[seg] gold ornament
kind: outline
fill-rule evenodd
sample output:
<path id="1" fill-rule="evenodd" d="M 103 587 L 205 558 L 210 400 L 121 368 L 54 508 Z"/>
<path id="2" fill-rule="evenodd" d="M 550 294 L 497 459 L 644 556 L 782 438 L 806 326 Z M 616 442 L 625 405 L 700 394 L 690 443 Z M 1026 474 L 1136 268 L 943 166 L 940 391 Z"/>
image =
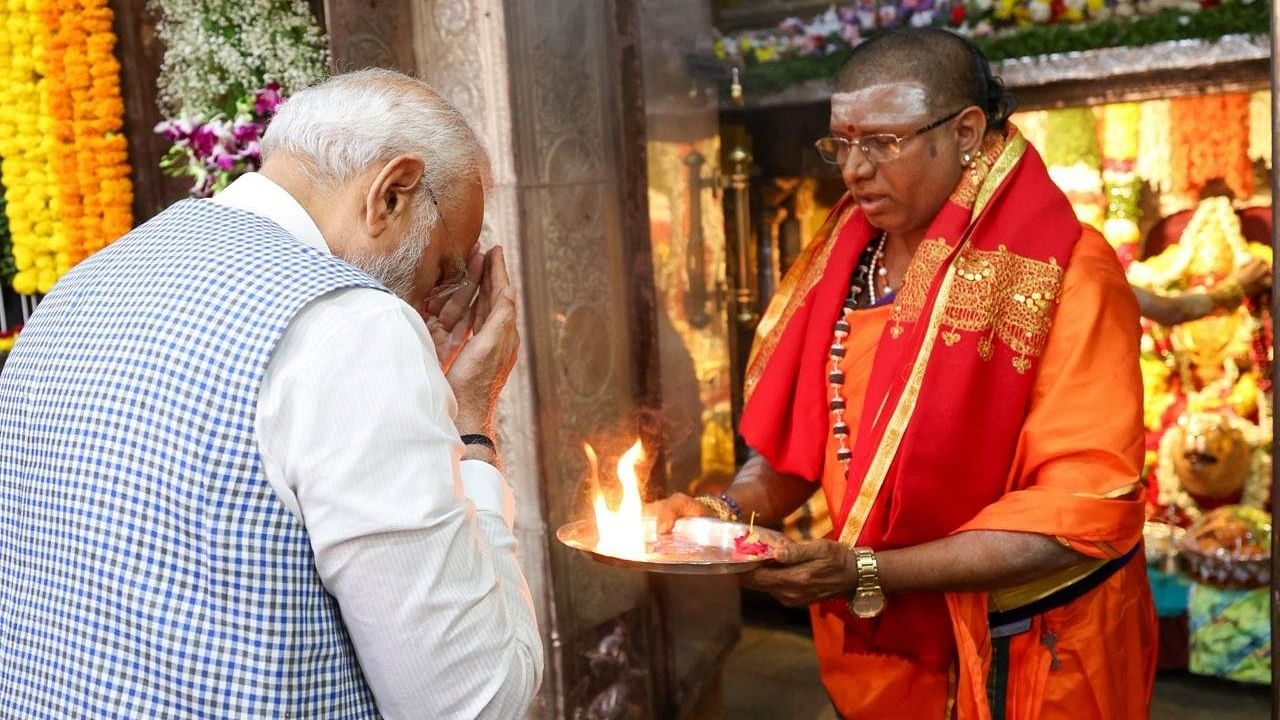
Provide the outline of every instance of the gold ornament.
<path id="1" fill-rule="evenodd" d="M 1184 415 L 1170 431 L 1173 436 L 1173 467 L 1181 486 L 1194 496 L 1212 500 L 1225 500 L 1237 496 L 1243 488 L 1249 466 L 1249 449 L 1243 433 L 1222 415 L 1207 413 Z"/>

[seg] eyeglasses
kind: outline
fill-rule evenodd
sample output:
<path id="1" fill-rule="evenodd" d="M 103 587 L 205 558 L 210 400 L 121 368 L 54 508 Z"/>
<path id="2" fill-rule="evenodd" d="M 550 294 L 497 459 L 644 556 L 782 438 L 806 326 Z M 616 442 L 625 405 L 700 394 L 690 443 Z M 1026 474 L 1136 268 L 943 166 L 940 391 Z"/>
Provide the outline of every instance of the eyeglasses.
<path id="1" fill-rule="evenodd" d="M 891 133 L 877 133 L 854 138 L 835 136 L 824 137 L 815 142 L 815 146 L 825 162 L 839 166 L 846 164 L 851 147 L 857 147 L 872 164 L 888 162 L 898 158 L 901 154 L 903 144 L 908 140 L 937 128 L 958 116 L 967 108 L 962 108 L 936 121 L 930 123 L 907 135 L 899 135 Z"/>
<path id="2" fill-rule="evenodd" d="M 471 282 L 468 269 L 469 264 L 468 259 L 460 252 L 454 252 L 449 259 L 451 264 L 442 275 L 442 280 L 426 294 L 428 302 L 446 299 L 458 291 L 469 286 Z M 438 220 L 445 235 L 445 241 L 449 242 L 450 234 L 441 209 L 435 194 L 429 186 L 424 186 L 430 200 L 436 210 Z"/>

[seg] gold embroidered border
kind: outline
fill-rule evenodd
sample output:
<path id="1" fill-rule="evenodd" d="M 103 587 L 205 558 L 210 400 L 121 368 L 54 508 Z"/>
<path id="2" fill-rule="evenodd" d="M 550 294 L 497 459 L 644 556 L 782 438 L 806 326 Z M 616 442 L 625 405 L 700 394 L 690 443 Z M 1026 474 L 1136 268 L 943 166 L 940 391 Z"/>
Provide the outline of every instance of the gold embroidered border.
<path id="1" fill-rule="evenodd" d="M 928 327 L 913 364 L 906 384 L 899 397 L 871 464 L 862 482 L 840 535 L 840 541 L 851 548 L 858 539 L 898 451 L 902 439 L 911 420 L 922 385 L 926 369 L 942 323 L 944 312 L 943 308 L 947 305 L 955 275 L 954 267 L 948 270 L 939 289 L 937 301 L 931 314 Z"/>
<path id="2" fill-rule="evenodd" d="M 851 204 L 825 228 L 826 234 L 814 240 L 783 279 L 774 297 L 757 325 L 755 338 L 744 378 L 744 397 L 749 400 L 783 333 L 794 315 L 814 285 L 820 281 L 844 225 L 850 218 L 856 205 Z"/>
<path id="3" fill-rule="evenodd" d="M 1000 135 L 990 134 L 985 138 L 983 146 L 975 159 L 975 164 L 963 172 L 961 180 L 950 199 L 954 203 L 971 211 L 971 216 L 976 217 L 978 213 L 974 209 L 979 199 L 990 185 L 987 181 L 1006 148 L 1006 138 Z"/>
<path id="4" fill-rule="evenodd" d="M 1020 133 L 1014 132 L 1004 143 L 999 155 L 995 160 L 977 195 L 973 208 L 973 218 L 979 217 L 997 190 L 1011 173 L 1025 154 L 1027 147 L 1026 141 Z"/>
<path id="5" fill-rule="evenodd" d="M 916 322 L 923 308 L 931 285 L 942 265 L 951 253 L 951 249 L 942 238 L 924 240 L 917 249 L 909 264 L 890 311 L 891 336 L 896 339 L 901 336 L 903 323 Z"/>
<path id="6" fill-rule="evenodd" d="M 993 339 L 998 339 L 1015 352 L 1014 367 L 1020 373 L 1030 368 L 1030 360 L 1043 352 L 1052 323 L 1052 312 L 1058 301 L 1064 270 L 1052 259 L 1046 263 L 1019 256 L 1002 246 L 995 250 L 963 249 L 954 264 L 955 280 L 951 296 L 944 309 L 941 338 L 948 347 L 957 344 L 961 332 L 982 333 L 977 351 L 985 361 L 993 355 Z M 928 291 L 928 284 L 946 259 L 947 247 L 942 240 L 928 240 L 917 251 L 921 263 L 913 263 L 904 279 L 901 293 L 891 314 L 891 337 L 900 337 L 903 324 L 917 321 Z"/>

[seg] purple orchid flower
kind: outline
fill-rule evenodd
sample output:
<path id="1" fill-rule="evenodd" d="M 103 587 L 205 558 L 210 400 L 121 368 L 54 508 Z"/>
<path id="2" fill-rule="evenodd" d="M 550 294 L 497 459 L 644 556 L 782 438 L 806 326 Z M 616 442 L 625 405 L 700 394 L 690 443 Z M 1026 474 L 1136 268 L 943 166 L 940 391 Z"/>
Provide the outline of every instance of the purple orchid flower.
<path id="1" fill-rule="evenodd" d="M 211 158 L 213 167 L 226 171 L 233 169 L 237 162 L 237 158 L 224 152 L 219 151 Z"/>
<path id="2" fill-rule="evenodd" d="M 278 83 L 273 81 L 265 87 L 257 92 L 255 96 L 254 111 L 259 117 L 268 117 L 273 114 L 278 107 L 283 101 L 283 95 L 281 91 L 281 87 Z"/>
<path id="3" fill-rule="evenodd" d="M 192 125 L 188 120 L 184 119 L 162 121 L 155 126 L 155 132 L 160 133 L 168 142 L 177 142 L 185 140 L 192 134 Z"/>
<path id="4" fill-rule="evenodd" d="M 253 141 L 261 137 L 262 129 L 262 124 L 250 121 L 238 120 L 233 124 L 231 133 L 234 140 L 239 144 L 241 144 Z"/>
<path id="5" fill-rule="evenodd" d="M 197 158 L 204 159 L 210 156 L 219 144 L 220 138 L 216 128 L 210 123 L 195 127 L 190 135 L 190 144 Z"/>

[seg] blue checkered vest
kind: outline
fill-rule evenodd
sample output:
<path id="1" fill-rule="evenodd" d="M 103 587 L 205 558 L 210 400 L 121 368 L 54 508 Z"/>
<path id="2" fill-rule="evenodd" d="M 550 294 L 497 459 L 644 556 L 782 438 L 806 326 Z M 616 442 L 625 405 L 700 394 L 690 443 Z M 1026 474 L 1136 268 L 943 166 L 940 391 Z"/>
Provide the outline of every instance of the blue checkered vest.
<path id="1" fill-rule="evenodd" d="M 378 713 L 334 600 L 321 585 L 305 528 L 282 504 L 265 478 L 255 433 L 255 412 L 260 383 L 272 352 L 294 315 L 309 302 L 338 288 L 378 286 L 369 276 L 292 238 L 268 219 L 205 201 L 183 201 L 84 262 L 63 278 L 32 317 L 0 377 L 0 718 L 378 718 Z"/>

